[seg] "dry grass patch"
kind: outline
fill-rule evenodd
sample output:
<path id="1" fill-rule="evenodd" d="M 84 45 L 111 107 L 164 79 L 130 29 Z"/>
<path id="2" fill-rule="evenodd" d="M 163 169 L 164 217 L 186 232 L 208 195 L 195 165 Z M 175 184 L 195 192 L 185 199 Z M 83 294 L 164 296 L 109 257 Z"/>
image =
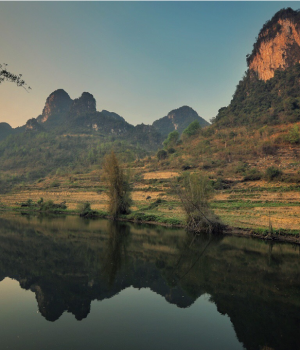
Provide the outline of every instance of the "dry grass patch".
<path id="1" fill-rule="evenodd" d="M 164 171 L 162 172 L 152 172 L 144 173 L 143 175 L 145 180 L 154 179 L 168 179 L 179 176 L 179 174 L 178 172 L 170 171 Z"/>

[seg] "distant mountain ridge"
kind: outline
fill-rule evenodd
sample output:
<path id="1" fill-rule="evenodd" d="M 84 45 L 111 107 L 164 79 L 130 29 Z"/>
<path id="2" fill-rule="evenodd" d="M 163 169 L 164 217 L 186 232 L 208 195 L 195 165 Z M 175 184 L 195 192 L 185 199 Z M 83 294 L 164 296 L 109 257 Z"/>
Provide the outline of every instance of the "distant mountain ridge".
<path id="1" fill-rule="evenodd" d="M 46 101 L 41 115 L 28 121 L 25 126 L 18 128 L 18 132 L 25 131 L 39 132 L 44 131 L 53 131 L 59 134 L 75 133 L 80 134 L 85 133 L 106 136 L 110 135 L 127 139 L 132 143 L 136 143 L 149 150 L 160 148 L 164 139 L 172 130 L 178 130 L 180 133 L 193 121 L 197 119 L 202 127 L 210 124 L 200 117 L 191 107 L 185 106 L 173 110 L 166 116 L 156 121 L 151 125 L 142 124 L 134 126 L 130 124 L 121 116 L 114 112 L 103 110 L 100 113 L 96 108 L 96 101 L 93 95 L 87 92 L 83 92 L 81 96 L 73 100 L 65 90 L 61 89 L 57 89 L 49 95 Z M 16 129 L 12 129 L 7 123 L 0 123 L 0 140 L 11 134 L 14 134 Z"/>
<path id="2" fill-rule="evenodd" d="M 186 127 L 193 121 L 199 121 L 200 126 L 204 127 L 209 125 L 209 123 L 198 115 L 198 113 L 188 106 L 183 106 L 173 110 L 168 113 L 168 115 L 153 122 L 153 126 L 158 130 L 166 137 L 171 131 L 177 130 L 181 134 Z"/>

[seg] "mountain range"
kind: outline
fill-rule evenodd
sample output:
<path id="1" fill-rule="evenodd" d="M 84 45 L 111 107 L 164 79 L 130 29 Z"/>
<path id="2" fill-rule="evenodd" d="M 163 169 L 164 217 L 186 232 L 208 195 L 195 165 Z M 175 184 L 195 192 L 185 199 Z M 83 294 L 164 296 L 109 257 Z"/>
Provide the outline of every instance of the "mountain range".
<path id="1" fill-rule="evenodd" d="M 0 123 L 0 141 L 9 135 L 26 131 L 37 132 L 46 132 L 55 131 L 56 135 L 67 134 L 91 134 L 101 136 L 114 136 L 123 139 L 130 140 L 130 143 L 135 144 L 139 143 L 144 149 L 152 150 L 161 146 L 162 142 L 169 132 L 176 130 L 182 132 L 193 120 L 198 120 L 201 126 L 206 126 L 210 124 L 202 118 L 191 108 L 186 106 L 173 110 L 166 116 L 156 121 L 151 125 L 140 124 L 135 126 L 131 125 L 121 116 L 116 113 L 105 110 L 97 111 L 96 106 L 96 101 L 92 94 L 85 92 L 78 98 L 72 100 L 67 92 L 62 89 L 58 89 L 50 94 L 46 101 L 42 114 L 35 118 L 29 119 L 24 126 L 14 129 L 7 123 Z"/>

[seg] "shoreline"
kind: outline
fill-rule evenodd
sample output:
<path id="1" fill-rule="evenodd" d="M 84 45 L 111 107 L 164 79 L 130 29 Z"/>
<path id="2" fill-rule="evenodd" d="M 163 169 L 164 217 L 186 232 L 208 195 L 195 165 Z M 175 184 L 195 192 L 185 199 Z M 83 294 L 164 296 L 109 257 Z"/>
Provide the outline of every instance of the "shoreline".
<path id="1" fill-rule="evenodd" d="M 275 231 L 276 232 L 271 233 L 264 229 L 264 233 L 260 233 L 252 229 L 248 228 L 233 227 L 225 224 L 223 231 L 219 233 L 220 235 L 241 237 L 248 238 L 253 238 L 271 242 L 289 243 L 294 244 L 300 245 L 300 234 L 290 234 L 286 232 L 279 233 Z M 65 211 L 51 211 L 43 212 L 35 210 L 26 210 L 19 208 L 1 208 L 0 213 L 8 212 L 20 215 L 33 215 L 38 216 L 39 214 L 43 214 L 46 216 L 52 216 L 56 217 L 69 215 L 70 216 L 80 216 L 80 214 L 76 211 L 67 210 Z M 127 222 L 138 224 L 145 224 L 154 225 L 172 228 L 177 228 L 186 229 L 186 225 L 182 224 L 173 224 L 156 221 L 137 220 L 133 218 L 128 218 L 120 217 L 116 219 L 116 221 Z M 105 213 L 99 214 L 94 213 L 92 216 L 81 216 L 83 220 L 84 219 L 88 219 L 92 220 L 101 219 L 112 220 L 112 217 Z"/>

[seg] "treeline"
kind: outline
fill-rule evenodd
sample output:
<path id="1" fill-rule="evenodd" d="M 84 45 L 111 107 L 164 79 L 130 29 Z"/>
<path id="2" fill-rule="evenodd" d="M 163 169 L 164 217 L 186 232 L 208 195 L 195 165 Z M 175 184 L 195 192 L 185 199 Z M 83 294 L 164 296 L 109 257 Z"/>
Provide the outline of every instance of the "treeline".
<path id="1" fill-rule="evenodd" d="M 27 180 L 34 180 L 49 174 L 58 174 L 61 172 L 73 172 L 71 171 L 85 172 L 96 167 L 100 167 L 103 161 L 104 156 L 113 149 L 121 160 L 125 162 L 131 162 L 136 159 L 143 158 L 149 154 L 138 145 L 133 145 L 126 141 L 115 139 L 111 136 L 101 138 L 90 135 L 60 135 L 58 136 L 53 133 L 40 132 L 42 133 L 25 132 L 25 133 L 10 136 L 0 143 L 0 168 L 2 171 L 2 182 L 4 178 L 4 172 L 14 173 L 16 177 L 22 178 L 22 181 Z"/>

